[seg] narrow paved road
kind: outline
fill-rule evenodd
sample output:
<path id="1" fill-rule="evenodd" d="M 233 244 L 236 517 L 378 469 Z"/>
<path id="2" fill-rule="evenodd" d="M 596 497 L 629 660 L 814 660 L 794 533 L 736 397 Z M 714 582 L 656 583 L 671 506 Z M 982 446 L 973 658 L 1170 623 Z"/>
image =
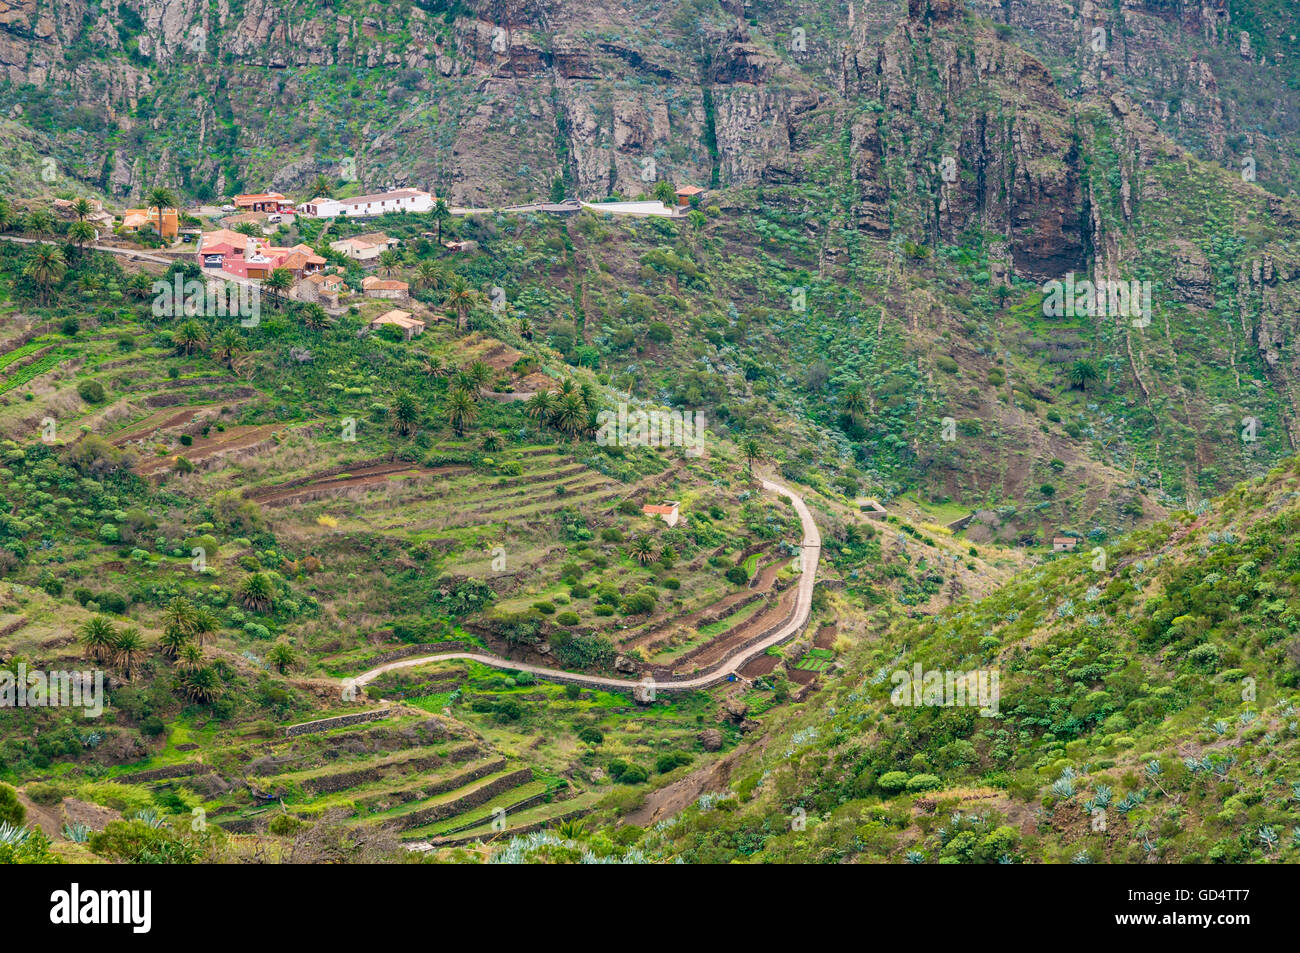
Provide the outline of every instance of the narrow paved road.
<path id="1" fill-rule="evenodd" d="M 86 245 L 86 249 L 124 256 L 132 260 L 140 260 L 169 265 L 175 262 L 175 258 L 167 258 L 149 253 L 141 250 L 96 244 Z M 0 236 L 0 240 L 8 241 L 21 244 L 41 244 L 62 246 L 69 242 L 55 240 L 26 238 L 14 236 Z"/>
<path id="2" fill-rule="evenodd" d="M 821 543 L 819 531 L 804 500 L 784 485 L 765 479 L 761 482 L 766 491 L 790 496 L 803 527 L 802 568 L 794 613 L 791 619 L 762 640 L 740 653 L 689 679 L 667 682 L 653 682 L 655 691 L 684 691 L 707 687 L 720 678 L 735 672 L 751 659 L 799 633 L 805 625 L 810 614 Z M 356 687 L 364 686 L 383 673 L 439 660 L 467 659 L 501 669 L 529 672 L 541 678 L 548 678 L 606 689 L 624 691 L 649 681 L 637 681 L 576 673 L 524 663 L 476 652 L 448 652 L 404 659 L 379 666 L 349 680 Z"/>

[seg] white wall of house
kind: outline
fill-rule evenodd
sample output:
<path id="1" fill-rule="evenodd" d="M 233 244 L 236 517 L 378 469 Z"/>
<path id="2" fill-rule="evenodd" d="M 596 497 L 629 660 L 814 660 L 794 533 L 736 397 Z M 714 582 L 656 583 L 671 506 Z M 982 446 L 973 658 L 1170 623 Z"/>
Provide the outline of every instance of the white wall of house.
<path id="1" fill-rule="evenodd" d="M 347 199 L 342 200 L 328 199 L 306 203 L 302 208 L 305 214 L 315 217 L 367 217 L 402 211 L 417 213 L 431 211 L 435 203 L 434 197 L 426 192 L 418 191 L 412 195 L 401 195 L 394 193 L 385 193 L 369 197 L 360 197 L 369 200 Z"/>

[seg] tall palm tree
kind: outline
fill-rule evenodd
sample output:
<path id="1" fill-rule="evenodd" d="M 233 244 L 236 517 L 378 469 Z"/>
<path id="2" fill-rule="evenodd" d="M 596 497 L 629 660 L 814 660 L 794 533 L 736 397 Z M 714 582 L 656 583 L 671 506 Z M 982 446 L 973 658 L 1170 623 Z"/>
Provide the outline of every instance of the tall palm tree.
<path id="1" fill-rule="evenodd" d="M 453 310 L 456 315 L 456 329 L 460 330 L 465 317 L 470 310 L 477 306 L 482 297 L 477 290 L 470 288 L 465 278 L 456 274 L 449 282 L 444 297 L 443 307 Z"/>
<path id="2" fill-rule="evenodd" d="M 741 446 L 741 451 L 746 460 L 749 474 L 752 478 L 753 472 L 753 465 L 755 461 L 761 459 L 763 455 L 762 447 L 754 436 L 745 439 Z"/>
<path id="3" fill-rule="evenodd" d="M 518 322 L 518 332 L 523 340 L 532 341 L 534 333 L 532 324 L 527 317 L 521 317 Z"/>
<path id="4" fill-rule="evenodd" d="M 438 199 L 435 204 L 432 210 L 432 216 L 437 228 L 437 238 L 440 250 L 442 247 L 442 231 L 444 222 L 451 218 L 450 210 L 446 202 L 442 199 Z"/>
<path id="5" fill-rule="evenodd" d="M 157 231 L 160 238 L 163 234 L 163 223 L 164 211 L 169 208 L 176 208 L 180 202 L 174 191 L 164 186 L 156 186 L 148 190 L 146 197 L 146 207 L 153 207 L 157 209 L 158 219 Z"/>
<path id="6" fill-rule="evenodd" d="M 654 197 L 671 208 L 676 196 L 676 192 L 671 183 L 666 180 L 661 180 L 655 183 L 653 193 Z"/>
<path id="7" fill-rule="evenodd" d="M 114 640 L 113 645 L 117 662 L 122 668 L 126 678 L 130 680 L 133 661 L 144 645 L 139 629 L 133 626 L 127 626 L 118 631 Z"/>
<path id="8" fill-rule="evenodd" d="M 460 389 L 455 389 L 449 392 L 445 400 L 444 413 L 458 436 L 463 436 L 465 428 L 475 421 L 477 414 L 477 405 L 468 393 Z"/>
<path id="9" fill-rule="evenodd" d="M 189 355 L 203 348 L 205 336 L 202 326 L 194 320 L 187 320 L 178 327 L 174 335 L 174 341 L 178 350 L 182 353 Z"/>
<path id="10" fill-rule="evenodd" d="M 41 244 L 34 246 L 30 257 L 23 270 L 23 274 L 34 282 L 41 290 L 42 303 L 47 302 L 50 289 L 62 280 L 67 270 L 66 262 L 62 250 L 56 246 Z"/>
<path id="11" fill-rule="evenodd" d="M 534 393 L 525 403 L 525 413 L 530 417 L 538 421 L 540 426 L 546 424 L 551 418 L 556 408 L 557 401 L 553 392 L 549 390 L 542 390 Z"/>
<path id="12" fill-rule="evenodd" d="M 72 210 L 77 217 L 79 221 L 83 220 L 91 214 L 94 210 L 92 205 L 85 197 L 78 197 L 72 204 Z"/>
<path id="13" fill-rule="evenodd" d="M 448 370 L 440 358 L 434 355 L 427 356 L 421 366 L 421 370 L 429 377 L 434 378 L 445 376 Z"/>
<path id="14" fill-rule="evenodd" d="M 85 220 L 78 220 L 69 226 L 67 234 L 68 239 L 77 247 L 79 253 L 84 252 L 84 246 L 93 242 L 96 237 L 96 228 Z"/>
<path id="15" fill-rule="evenodd" d="M 278 309 L 282 301 L 283 293 L 292 287 L 294 279 L 292 272 L 285 268 L 276 268 L 265 278 L 263 284 L 272 294 L 273 299 Z"/>
<path id="16" fill-rule="evenodd" d="M 401 259 L 400 255 L 393 249 L 385 249 L 378 257 L 378 264 L 384 271 L 385 275 L 391 277 L 392 271 L 400 263 Z"/>
<path id="17" fill-rule="evenodd" d="M 112 624 L 108 619 L 102 616 L 95 616 L 82 625 L 80 632 L 80 640 L 86 651 L 88 656 L 101 663 L 114 649 L 116 633 Z"/>
<path id="18" fill-rule="evenodd" d="M 323 174 L 318 174 L 314 180 L 311 189 L 312 197 L 322 197 L 327 198 L 332 196 L 333 188 L 333 184 L 331 180 Z"/>
<path id="19" fill-rule="evenodd" d="M 213 355 L 232 369 L 234 360 L 247 349 L 243 337 L 232 328 L 225 328 L 213 342 L 212 349 Z"/>
<path id="20" fill-rule="evenodd" d="M 8 202 L 0 197 L 0 232 L 7 231 L 16 221 L 18 217 Z"/>

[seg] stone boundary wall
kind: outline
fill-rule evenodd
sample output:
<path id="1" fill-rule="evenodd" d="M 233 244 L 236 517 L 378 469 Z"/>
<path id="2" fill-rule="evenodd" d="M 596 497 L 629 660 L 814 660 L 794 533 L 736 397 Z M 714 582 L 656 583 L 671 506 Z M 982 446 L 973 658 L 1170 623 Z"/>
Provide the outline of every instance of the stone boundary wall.
<path id="1" fill-rule="evenodd" d="M 391 709 L 385 708 L 338 716 L 288 726 L 284 729 L 285 737 L 293 737 L 305 734 L 310 734 L 384 718 L 392 713 Z"/>

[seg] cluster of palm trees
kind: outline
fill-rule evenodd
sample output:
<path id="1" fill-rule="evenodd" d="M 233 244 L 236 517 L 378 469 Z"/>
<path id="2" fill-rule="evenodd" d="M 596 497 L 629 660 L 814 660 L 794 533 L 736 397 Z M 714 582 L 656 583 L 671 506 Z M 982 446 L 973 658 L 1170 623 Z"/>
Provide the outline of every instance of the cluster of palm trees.
<path id="1" fill-rule="evenodd" d="M 132 667 L 144 647 L 144 642 L 139 629 L 133 626 L 116 626 L 106 617 L 98 614 L 86 622 L 80 629 L 80 640 L 88 656 L 100 664 L 114 662 L 121 667 L 125 677 L 130 680 Z"/>
<path id="2" fill-rule="evenodd" d="M 199 352 L 206 351 L 229 368 L 233 369 L 236 360 L 249 349 L 242 335 L 232 327 L 225 327 L 211 337 L 197 321 L 190 319 L 178 326 L 173 335 L 173 341 L 178 353 L 189 355 Z"/>
<path id="3" fill-rule="evenodd" d="M 586 380 L 580 384 L 570 378 L 562 381 L 558 391 L 544 390 L 534 393 L 525 404 L 525 412 L 542 426 L 551 426 L 570 439 L 595 433 L 598 427 L 599 395 L 595 385 Z"/>

